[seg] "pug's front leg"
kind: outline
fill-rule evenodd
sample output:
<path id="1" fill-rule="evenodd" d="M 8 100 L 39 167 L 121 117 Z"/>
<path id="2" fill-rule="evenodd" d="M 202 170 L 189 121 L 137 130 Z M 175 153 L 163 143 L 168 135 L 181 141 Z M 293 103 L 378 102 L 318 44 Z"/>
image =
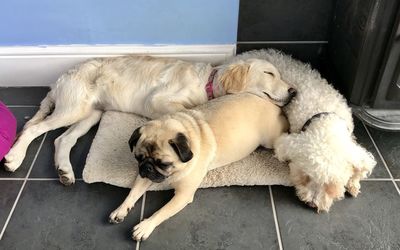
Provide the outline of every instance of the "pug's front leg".
<path id="1" fill-rule="evenodd" d="M 152 181 L 146 178 L 142 178 L 139 174 L 136 179 L 130 192 L 122 204 L 115 210 L 110 214 L 109 218 L 109 222 L 115 224 L 122 222 L 137 201 L 146 191 L 150 186 L 152 183 Z"/>
<path id="2" fill-rule="evenodd" d="M 134 240 L 140 241 L 142 240 L 146 240 L 155 228 L 164 221 L 171 217 L 177 213 L 193 201 L 195 190 L 191 192 L 189 191 L 175 191 L 175 194 L 171 200 L 164 206 L 150 217 L 142 221 L 134 227 L 133 234 L 132 236 Z"/>

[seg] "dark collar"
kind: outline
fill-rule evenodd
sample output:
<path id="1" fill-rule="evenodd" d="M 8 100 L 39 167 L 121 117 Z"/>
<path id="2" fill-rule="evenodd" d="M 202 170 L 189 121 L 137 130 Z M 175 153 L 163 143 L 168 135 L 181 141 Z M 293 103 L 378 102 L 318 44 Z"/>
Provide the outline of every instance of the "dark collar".
<path id="1" fill-rule="evenodd" d="M 318 113 L 314 115 L 306 121 L 301 130 L 302 131 L 304 132 L 311 123 L 313 120 L 317 119 L 323 115 L 326 115 L 333 114 L 333 112 L 320 112 L 322 113 Z"/>
<path id="2" fill-rule="evenodd" d="M 209 76 L 208 81 L 205 87 L 206 92 L 207 94 L 208 100 L 210 100 L 214 98 L 213 83 L 215 75 L 216 74 L 218 70 L 217 69 L 213 69 Z"/>

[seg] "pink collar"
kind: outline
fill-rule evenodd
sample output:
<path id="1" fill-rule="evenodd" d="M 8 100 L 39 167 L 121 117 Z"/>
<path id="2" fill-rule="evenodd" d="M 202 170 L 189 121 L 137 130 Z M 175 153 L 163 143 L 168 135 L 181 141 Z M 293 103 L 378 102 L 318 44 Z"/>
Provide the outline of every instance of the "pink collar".
<path id="1" fill-rule="evenodd" d="M 214 98 L 213 83 L 216 72 L 217 74 L 217 69 L 213 69 L 209 76 L 208 81 L 205 87 L 206 92 L 207 94 L 208 100 L 210 100 Z"/>

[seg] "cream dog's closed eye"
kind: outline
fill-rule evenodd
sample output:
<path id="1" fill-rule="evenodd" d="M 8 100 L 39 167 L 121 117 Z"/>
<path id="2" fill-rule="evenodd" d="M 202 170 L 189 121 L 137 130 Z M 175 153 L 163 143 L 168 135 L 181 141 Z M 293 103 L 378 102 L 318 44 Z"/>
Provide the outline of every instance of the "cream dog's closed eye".
<path id="1" fill-rule="evenodd" d="M 253 59 L 243 60 L 213 68 L 210 64 L 189 62 L 173 59 L 136 56 L 126 56 L 122 57 L 93 59 L 77 66 L 61 76 L 43 101 L 37 114 L 26 124 L 22 133 L 12 149 L 6 156 L 5 166 L 7 170 L 14 171 L 20 166 L 25 156 L 27 148 L 33 139 L 46 132 L 61 127 L 72 125 L 65 133 L 55 140 L 55 165 L 58 170 L 61 182 L 66 185 L 74 183 L 75 178 L 69 158 L 70 151 L 78 138 L 83 135 L 95 124 L 100 120 L 101 115 L 104 110 L 114 110 L 139 114 L 151 118 L 156 118 L 163 114 L 175 112 L 204 103 L 210 98 L 243 92 L 251 92 L 264 98 L 270 98 L 276 104 L 281 106 L 287 103 L 295 93 L 293 89 L 280 78 L 280 74 L 273 65 L 264 60 Z"/>

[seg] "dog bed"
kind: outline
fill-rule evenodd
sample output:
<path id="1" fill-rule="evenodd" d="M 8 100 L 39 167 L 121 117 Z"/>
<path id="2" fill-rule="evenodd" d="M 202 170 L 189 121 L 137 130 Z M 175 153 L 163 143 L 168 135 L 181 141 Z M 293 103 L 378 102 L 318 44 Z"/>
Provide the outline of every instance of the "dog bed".
<path id="1" fill-rule="evenodd" d="M 104 112 L 97 132 L 88 155 L 83 173 L 83 180 L 88 183 L 102 182 L 121 187 L 130 188 L 134 180 L 138 173 L 138 167 L 135 159 L 128 146 L 128 141 L 134 129 L 145 123 L 147 119 L 135 115 L 112 111 Z M 211 170 L 201 184 L 202 188 L 237 185 L 241 186 L 264 185 L 283 185 L 290 186 L 289 171 L 287 164 L 280 162 L 273 156 L 273 151 L 260 148 L 247 157 L 239 161 L 223 167 Z M 161 183 L 151 185 L 150 190 L 161 190 L 172 189 L 168 185 Z"/>

